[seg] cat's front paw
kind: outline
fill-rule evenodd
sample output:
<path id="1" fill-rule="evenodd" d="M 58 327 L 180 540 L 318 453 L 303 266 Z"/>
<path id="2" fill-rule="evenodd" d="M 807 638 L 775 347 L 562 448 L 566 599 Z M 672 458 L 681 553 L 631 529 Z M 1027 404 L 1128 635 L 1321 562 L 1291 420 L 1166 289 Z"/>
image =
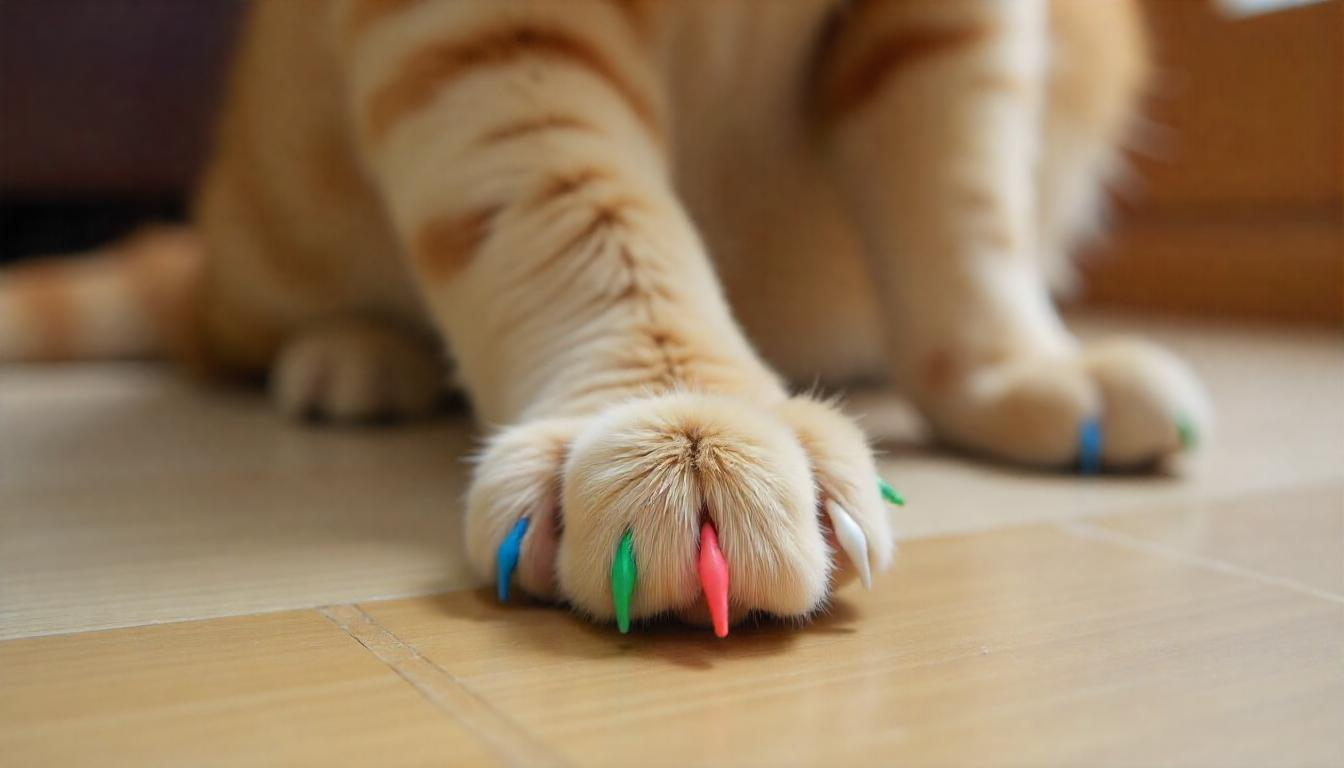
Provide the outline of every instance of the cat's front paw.
<path id="1" fill-rule="evenodd" d="M 1076 468 L 1086 472 L 1144 467 L 1192 448 L 1212 430 L 1212 409 L 1204 390 L 1187 366 L 1167 350 L 1143 341 L 1123 339 L 1086 346 L 1073 355 L 1054 358 L 1009 357 L 989 364 L 962 367 L 941 359 L 926 367 L 924 409 L 940 435 L 954 444 L 998 458 L 1033 465 Z"/>
<path id="2" fill-rule="evenodd" d="M 892 557 L 893 539 L 871 453 L 859 429 L 829 406 L 803 397 L 765 406 L 726 396 L 683 393 L 628 401 L 589 418 L 529 422 L 507 429 L 493 439 L 480 460 L 468 499 L 467 534 L 470 561 L 482 577 L 499 581 L 500 597 L 506 596 L 510 575 L 523 590 L 536 596 L 563 600 L 599 621 L 616 617 L 620 589 L 613 590 L 613 564 L 628 533 L 636 573 L 628 613 L 635 619 L 670 613 L 695 624 L 708 623 L 709 615 L 697 569 L 702 521 L 711 521 L 727 564 L 729 613 L 734 622 L 753 610 L 784 617 L 808 617 L 824 605 L 834 584 L 887 567 Z"/>

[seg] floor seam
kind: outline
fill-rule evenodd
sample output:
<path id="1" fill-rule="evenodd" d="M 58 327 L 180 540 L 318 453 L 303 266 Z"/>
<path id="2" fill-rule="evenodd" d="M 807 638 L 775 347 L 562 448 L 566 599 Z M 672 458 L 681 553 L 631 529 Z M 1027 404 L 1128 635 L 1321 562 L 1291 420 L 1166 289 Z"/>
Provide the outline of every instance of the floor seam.
<path id="1" fill-rule="evenodd" d="M 356 604 L 429 597 L 469 590 L 473 585 L 447 588 L 437 587 L 391 592 L 368 596 L 341 597 L 347 602 L 336 603 L 307 601 L 258 607 L 250 610 L 230 610 L 165 617 L 156 617 L 128 623 L 110 623 L 106 625 L 20 632 L 16 634 L 4 634 L 5 627 L 0 622 L 0 643 L 37 638 L 48 638 L 191 623 L 309 611 L 333 605 Z"/>
<path id="2" fill-rule="evenodd" d="M 455 677 L 385 627 L 356 604 L 322 606 L 316 610 L 371 653 L 435 706 L 462 724 L 472 733 L 486 740 L 509 765 L 532 766 L 564 766 L 565 761 L 538 741 L 529 730 L 486 701 Z"/>
<path id="3" fill-rule="evenodd" d="M 1067 532 L 1080 537 L 1124 547 L 1137 551 L 1236 576 L 1339 604 L 1344 605 L 1344 596 L 1339 595 L 1289 578 L 1274 576 L 1224 561 L 1192 554 L 1128 535 L 1099 528 L 1085 521 L 1070 520 L 1057 522 L 1056 526 Z"/>

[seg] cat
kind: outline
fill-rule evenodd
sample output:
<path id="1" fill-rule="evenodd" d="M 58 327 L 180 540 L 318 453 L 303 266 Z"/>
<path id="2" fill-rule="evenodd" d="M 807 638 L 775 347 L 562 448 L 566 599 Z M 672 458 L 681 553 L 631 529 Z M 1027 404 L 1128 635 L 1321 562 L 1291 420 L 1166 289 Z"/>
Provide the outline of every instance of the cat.
<path id="1" fill-rule="evenodd" d="M 289 0 L 252 3 L 190 229 L 152 232 L 88 261 L 13 270 L 0 285 L 0 358 L 98 356 L 172 349 L 201 369 L 228 375 L 265 375 L 280 411 L 341 421 L 427 414 L 441 393 L 444 347 L 489 439 L 474 466 L 465 515 L 468 560 L 483 579 L 494 579 L 499 545 L 527 517 L 515 579 L 525 592 L 610 621 L 612 553 L 629 531 L 639 569 L 631 614 L 707 622 L 694 567 L 701 518 L 713 520 L 729 565 L 732 620 L 753 611 L 804 619 L 822 608 L 835 586 L 891 564 L 894 540 L 866 436 L 831 401 L 791 393 L 785 382 L 838 384 L 876 376 L 892 381 L 920 410 L 940 440 L 978 454 L 1024 465 L 1065 468 L 1089 457 L 1119 470 L 1177 454 L 1211 426 L 1211 406 L 1191 370 L 1164 349 L 1132 338 L 1081 346 L 1052 307 L 1049 283 L 1090 228 L 1150 68 L 1141 17 L 1133 0 Z M 860 537 L 840 552 L 835 509 Z"/>

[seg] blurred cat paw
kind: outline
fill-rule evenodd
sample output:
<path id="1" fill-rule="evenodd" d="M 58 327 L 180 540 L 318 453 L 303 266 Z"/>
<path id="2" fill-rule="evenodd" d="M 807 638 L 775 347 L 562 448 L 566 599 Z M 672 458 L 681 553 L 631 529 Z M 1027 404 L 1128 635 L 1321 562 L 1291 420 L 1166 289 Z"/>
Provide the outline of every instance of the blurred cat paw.
<path id="1" fill-rule="evenodd" d="M 359 319 L 351 319 L 318 326 L 299 333 L 281 350 L 270 377 L 271 398 L 281 412 L 293 417 L 351 423 L 412 418 L 426 415 L 434 410 L 443 386 L 444 367 L 433 344 L 392 326 Z"/>
<path id="2" fill-rule="evenodd" d="M 958 446 L 999 459 L 1044 467 L 1071 468 L 1087 473 L 1105 470 L 1134 470 L 1158 465 L 1163 459 L 1190 451 L 1209 436 L 1213 422 L 1210 401 L 1191 370 L 1167 350 L 1142 340 L 1122 339 L 1085 346 L 1073 355 L 1055 358 L 1010 358 L 944 375 L 925 390 L 924 411 L 942 438 Z"/>

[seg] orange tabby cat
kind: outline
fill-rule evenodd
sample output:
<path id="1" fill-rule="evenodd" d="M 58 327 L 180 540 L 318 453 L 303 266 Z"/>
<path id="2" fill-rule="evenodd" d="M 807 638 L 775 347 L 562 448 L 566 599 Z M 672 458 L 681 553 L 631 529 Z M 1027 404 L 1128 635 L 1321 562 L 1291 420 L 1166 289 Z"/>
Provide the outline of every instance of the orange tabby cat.
<path id="1" fill-rule="evenodd" d="M 0 357 L 139 353 L 172 343 L 217 371 L 266 372 L 281 410 L 342 420 L 428 411 L 442 382 L 441 347 L 446 345 L 481 421 L 495 431 L 475 468 L 465 517 L 470 561 L 488 579 L 501 541 L 521 516 L 531 518 L 516 578 L 529 594 L 565 600 L 598 620 L 612 617 L 609 574 L 616 543 L 631 530 L 640 574 L 632 614 L 706 618 L 693 567 L 702 514 L 714 520 L 731 570 L 731 609 L 805 618 L 823 604 L 835 582 L 889 564 L 894 544 L 863 433 L 829 404 L 789 393 L 783 380 L 838 382 L 879 373 L 896 381 L 945 440 L 983 454 L 1034 465 L 1065 466 L 1078 460 L 1080 427 L 1099 423 L 1105 467 L 1130 467 L 1182 450 L 1182 435 L 1208 428 L 1209 408 L 1192 374 L 1167 352 L 1136 340 L 1080 347 L 1050 305 L 1046 277 L 1088 224 L 1146 69 L 1140 22 L 1129 0 L 612 0 L 289 0 L 254 3 L 197 210 L 196 232 L 153 232 L 98 261 L 12 272 L 0 292 Z M 833 557 L 826 508 L 847 511 L 867 541 L 849 557 Z"/>

